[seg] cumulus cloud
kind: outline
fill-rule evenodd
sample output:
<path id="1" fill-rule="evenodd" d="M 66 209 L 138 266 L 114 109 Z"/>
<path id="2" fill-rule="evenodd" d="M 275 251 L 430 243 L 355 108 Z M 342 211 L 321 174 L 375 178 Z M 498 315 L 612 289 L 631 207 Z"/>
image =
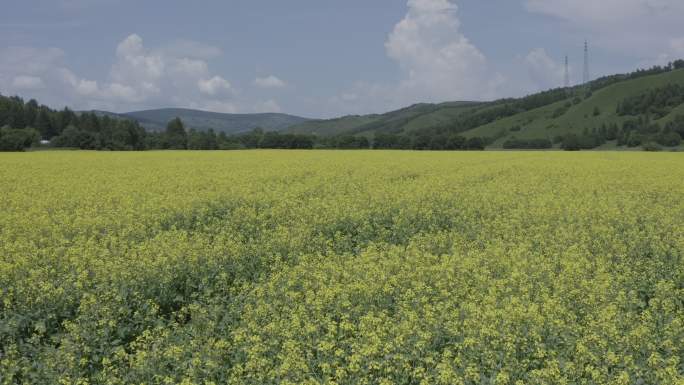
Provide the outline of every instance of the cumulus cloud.
<path id="1" fill-rule="evenodd" d="M 144 47 L 142 38 L 136 34 L 132 34 L 126 38 L 117 46 L 116 53 L 117 60 L 114 65 L 111 71 L 111 78 L 114 84 L 121 85 L 126 87 L 135 88 L 142 85 L 141 89 L 155 89 L 151 85 L 159 81 L 165 74 L 167 67 L 167 60 L 160 54 L 148 51 Z M 132 95 L 138 92 L 126 92 L 125 95 Z M 140 99 L 136 97 L 135 100 Z"/>
<path id="2" fill-rule="evenodd" d="M 495 84 L 490 83 L 491 75 L 485 55 L 461 32 L 457 6 L 449 0 L 408 0 L 408 14 L 394 28 L 385 45 L 388 56 L 396 61 L 404 71 L 406 77 L 402 82 L 400 87 L 402 92 L 423 99 L 436 100 L 470 98 L 482 98 L 492 95 Z"/>
<path id="3" fill-rule="evenodd" d="M 4 94 L 18 94 L 27 98 L 36 98 L 45 103 L 58 101 L 60 106 L 72 102 L 70 96 L 74 93 L 69 83 L 65 84 L 64 71 L 66 70 L 64 61 L 66 56 L 62 50 L 55 48 L 42 49 L 31 47 L 9 47 L 0 49 L 0 92 Z"/>
<path id="4" fill-rule="evenodd" d="M 257 87 L 264 88 L 281 88 L 286 86 L 286 83 L 284 81 L 273 75 L 270 75 L 266 77 L 257 77 L 254 82 Z"/>
<path id="5" fill-rule="evenodd" d="M 215 76 L 210 79 L 200 79 L 198 82 L 198 86 L 201 92 L 210 95 L 215 95 L 223 90 L 228 90 L 231 88 L 231 84 L 226 80 L 219 76 Z"/>
<path id="6" fill-rule="evenodd" d="M 58 70 L 60 74 L 63 81 L 69 85 L 80 95 L 88 96 L 96 94 L 99 90 L 98 83 L 95 81 L 85 79 L 81 79 L 76 76 L 73 72 L 65 68 L 62 68 Z"/>
<path id="7" fill-rule="evenodd" d="M 78 109 L 102 108 L 118 111 L 166 106 L 194 106 L 221 112 L 234 112 L 238 110 L 234 92 L 229 81 L 219 75 L 211 73 L 206 58 L 217 54 L 217 50 L 212 47 L 189 41 L 181 41 L 156 49 L 146 47 L 141 36 L 133 33 L 122 40 L 115 49 L 115 59 L 108 74 L 100 81 L 83 78 L 66 66 L 66 54 L 61 50 L 53 48 L 41 49 L 26 47 L 12 47 L 0 49 L 0 90 L 6 93 L 38 98 L 42 102 L 58 106 L 66 104 Z M 255 106 L 243 102 L 243 109 L 251 109 Z"/>
<path id="8" fill-rule="evenodd" d="M 359 82 L 352 88 L 331 99 L 330 104 L 348 111 L 380 111 L 390 108 L 395 108 L 418 102 L 434 102 L 452 100 L 488 99 L 499 95 L 504 81 L 502 76 L 491 69 L 485 55 L 462 33 L 457 4 L 449 0 L 408 0 L 407 4 L 408 10 L 404 18 L 396 24 L 385 42 L 385 48 L 387 56 L 396 62 L 401 70 L 402 77 L 396 84 L 382 84 Z"/>

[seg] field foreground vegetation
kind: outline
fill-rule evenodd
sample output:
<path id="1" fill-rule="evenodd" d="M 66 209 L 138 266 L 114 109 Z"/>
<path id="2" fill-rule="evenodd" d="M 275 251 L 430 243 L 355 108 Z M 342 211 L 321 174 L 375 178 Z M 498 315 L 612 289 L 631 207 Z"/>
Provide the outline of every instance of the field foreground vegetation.
<path id="1" fill-rule="evenodd" d="M 63 152 L 0 154 L 0 384 L 548 384 L 684 384 L 684 155 L 673 153 L 450 153 L 294 151 L 115 153 Z"/>

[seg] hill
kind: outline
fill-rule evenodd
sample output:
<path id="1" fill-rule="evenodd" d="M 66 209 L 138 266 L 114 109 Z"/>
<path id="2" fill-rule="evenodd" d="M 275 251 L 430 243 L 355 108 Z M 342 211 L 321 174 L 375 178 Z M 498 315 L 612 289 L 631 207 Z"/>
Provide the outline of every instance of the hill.
<path id="1" fill-rule="evenodd" d="M 375 133 L 404 133 L 436 125 L 447 124 L 463 112 L 483 104 L 478 102 L 451 102 L 439 104 L 432 104 L 422 103 L 398 110 L 382 114 L 366 115 L 355 115 L 325 120 L 312 120 L 290 127 L 287 131 L 302 134 L 310 134 L 326 136 L 351 134 L 369 136 Z"/>
<path id="2" fill-rule="evenodd" d="M 684 114 L 684 99 L 661 117 L 646 113 L 634 115 L 618 113 L 618 107 L 625 99 L 637 97 L 664 87 L 676 85 L 684 86 L 684 70 L 678 70 L 621 81 L 611 85 L 583 95 L 575 90 L 568 98 L 528 111 L 508 117 L 503 118 L 464 132 L 465 136 L 469 137 L 478 136 L 499 138 L 494 142 L 494 147 L 500 147 L 504 142 L 512 137 L 527 139 L 538 138 L 552 138 L 572 134 L 580 135 L 587 130 L 592 131 L 594 128 L 615 125 L 622 127 L 626 122 L 642 116 L 646 118 L 648 114 L 650 122 L 663 126 L 672 121 L 677 115 Z M 520 127 L 520 130 L 514 132 L 510 129 Z"/>
<path id="3" fill-rule="evenodd" d="M 282 131 L 293 125 L 304 123 L 310 119 L 281 113 L 235 114 L 220 113 L 189 109 L 171 108 L 166 108 L 123 113 L 119 114 L 103 111 L 93 111 L 99 115 L 135 120 L 149 131 L 163 131 L 169 121 L 177 117 L 181 118 L 187 127 L 194 128 L 201 131 L 212 129 L 218 133 L 223 132 L 227 134 L 246 132 L 256 128 L 261 128 L 267 131 Z"/>
<path id="4" fill-rule="evenodd" d="M 641 135 L 645 141 L 656 140 L 652 134 L 664 135 L 673 130 L 671 123 L 679 116 L 684 116 L 684 62 L 678 61 L 668 66 L 636 71 L 635 73 L 603 77 L 585 85 L 564 89 L 554 89 L 514 99 L 505 99 L 489 102 L 454 102 L 438 104 L 419 104 L 399 110 L 377 115 L 351 116 L 327 120 L 312 120 L 290 127 L 289 132 L 325 136 L 353 135 L 373 138 L 383 135 L 406 137 L 404 143 L 415 142 L 423 136 L 422 142 L 440 142 L 448 136 L 457 134 L 465 139 L 482 138 L 489 148 L 499 148 L 516 141 L 544 140 L 552 143 L 557 147 L 561 146 L 564 138 L 596 135 L 611 130 L 615 131 L 615 135 L 605 135 L 600 145 L 612 141 L 619 141 L 617 134 L 622 130 L 625 142 L 630 131 L 635 131 L 634 137 Z M 622 105 L 636 105 L 636 110 L 625 111 Z"/>

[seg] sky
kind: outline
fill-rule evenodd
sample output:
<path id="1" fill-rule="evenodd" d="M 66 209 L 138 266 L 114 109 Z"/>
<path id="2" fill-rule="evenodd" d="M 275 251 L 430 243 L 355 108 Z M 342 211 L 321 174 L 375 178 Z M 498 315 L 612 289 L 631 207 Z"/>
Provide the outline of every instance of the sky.
<path id="1" fill-rule="evenodd" d="M 684 58 L 684 0 L 213 0 L 11 0 L 4 3 L 0 15 L 0 94 L 32 98 L 58 109 L 66 105 L 77 110 L 99 109 L 120 112 L 167 107 L 182 107 L 229 113 L 281 112 L 315 118 L 383 112 L 421 102 L 492 99 L 517 96 L 564 85 L 564 56 L 569 55 L 571 83 L 580 83 L 583 71 L 583 45 L 586 38 L 590 45 L 590 72 L 592 77 L 624 72 Z"/>

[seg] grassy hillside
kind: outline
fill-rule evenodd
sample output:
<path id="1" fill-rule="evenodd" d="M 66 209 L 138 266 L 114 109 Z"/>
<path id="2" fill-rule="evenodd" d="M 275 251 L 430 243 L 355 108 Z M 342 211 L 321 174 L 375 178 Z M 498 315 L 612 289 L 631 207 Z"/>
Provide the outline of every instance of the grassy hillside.
<path id="1" fill-rule="evenodd" d="M 296 116 L 278 113 L 244 114 L 231 114 L 219 113 L 188 109 L 169 108 L 163 109 L 148 110 L 117 114 L 101 111 L 95 111 L 99 114 L 113 117 L 126 118 L 136 120 L 147 129 L 153 131 L 163 131 L 169 121 L 179 116 L 188 127 L 203 131 L 211 129 L 217 132 L 224 132 L 228 134 L 246 132 L 258 127 L 268 131 L 282 131 L 293 125 L 305 122 L 310 119 Z"/>
<path id="2" fill-rule="evenodd" d="M 397 133 L 410 132 L 437 125 L 447 124 L 464 112 L 482 104 L 475 102 L 449 102 L 440 104 L 432 104 L 422 103 L 398 110 L 379 115 L 348 116 L 340 118 L 325 120 L 314 120 L 292 126 L 288 131 L 296 133 L 314 134 L 325 136 L 349 134 L 368 136 L 378 132 L 399 134 Z"/>
<path id="3" fill-rule="evenodd" d="M 356 115 L 351 115 L 338 118 L 326 120 L 313 120 L 304 122 L 293 126 L 287 130 L 291 132 L 301 134 L 314 134 L 324 136 L 329 136 L 343 134 L 350 132 L 365 125 L 378 121 L 381 117 L 381 115 L 366 115 L 362 116 Z"/>
<path id="4" fill-rule="evenodd" d="M 614 123 L 621 125 L 625 121 L 634 118 L 627 116 L 619 116 L 616 111 L 618 104 L 627 97 L 638 95 L 651 89 L 660 87 L 670 84 L 677 84 L 684 85 L 684 70 L 677 70 L 661 74 L 623 81 L 594 92 L 588 97 L 581 97 L 579 104 L 574 104 L 573 100 L 577 94 L 570 93 L 568 99 L 490 123 L 465 132 L 463 136 L 470 137 L 478 136 L 485 137 L 496 137 L 505 130 L 506 134 L 497 140 L 493 146 L 499 146 L 512 136 L 525 139 L 530 138 L 551 138 L 571 133 L 580 134 L 585 128 L 590 129 Z M 664 118 L 657 121 L 662 124 L 669 122 L 676 114 L 684 114 L 684 105 L 680 105 Z M 569 102 L 570 106 L 565 114 L 554 118 L 554 113 L 558 110 L 565 107 Z M 511 127 L 521 126 L 521 130 L 517 132 L 510 132 Z M 600 114 L 594 115 L 596 106 Z"/>
<path id="5" fill-rule="evenodd" d="M 655 89 L 675 85 L 684 86 L 684 69 L 672 70 L 663 69 L 662 71 L 640 71 L 626 75 L 617 75 L 596 80 L 587 87 L 579 86 L 565 90 L 559 89 L 544 92 L 517 99 L 507 99 L 490 102 L 455 102 L 439 104 L 420 104 L 379 115 L 352 116 L 328 120 L 313 120 L 291 127 L 288 131 L 324 136 L 343 135 L 359 135 L 371 138 L 380 133 L 385 134 L 432 137 L 457 134 L 470 138 L 479 137 L 494 140 L 488 147 L 499 148 L 509 139 L 552 139 L 574 134 L 580 135 L 587 130 L 591 131 L 612 124 L 622 127 L 623 123 L 640 117 L 663 127 L 678 115 L 684 115 L 684 103 L 673 107 L 669 113 L 661 117 L 653 117 L 647 113 L 636 116 L 618 115 L 617 106 L 627 98 L 643 95 Z"/>

